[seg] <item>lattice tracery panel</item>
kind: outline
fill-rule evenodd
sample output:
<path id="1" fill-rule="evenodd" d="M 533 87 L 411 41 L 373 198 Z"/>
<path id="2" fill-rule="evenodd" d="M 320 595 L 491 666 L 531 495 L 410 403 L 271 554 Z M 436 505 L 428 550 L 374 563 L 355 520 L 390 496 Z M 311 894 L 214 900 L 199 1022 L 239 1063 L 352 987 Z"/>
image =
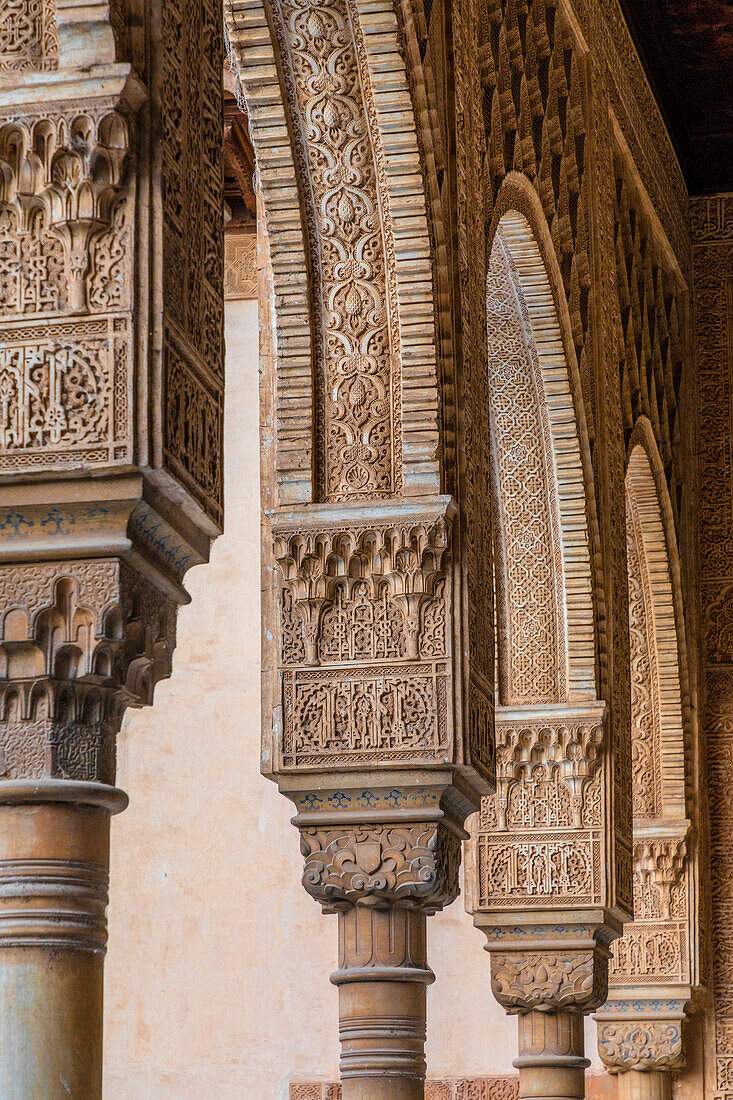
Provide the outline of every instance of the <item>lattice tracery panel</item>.
<path id="1" fill-rule="evenodd" d="M 497 580 L 497 608 L 500 696 L 502 703 L 543 702 L 562 698 L 565 687 L 562 659 L 564 647 L 564 625 L 559 619 L 563 579 L 555 501 L 553 461 L 543 392 L 529 318 L 522 308 L 512 279 L 510 254 L 498 233 L 491 257 L 487 297 L 487 336 L 491 384 L 489 389 L 496 526 Z"/>

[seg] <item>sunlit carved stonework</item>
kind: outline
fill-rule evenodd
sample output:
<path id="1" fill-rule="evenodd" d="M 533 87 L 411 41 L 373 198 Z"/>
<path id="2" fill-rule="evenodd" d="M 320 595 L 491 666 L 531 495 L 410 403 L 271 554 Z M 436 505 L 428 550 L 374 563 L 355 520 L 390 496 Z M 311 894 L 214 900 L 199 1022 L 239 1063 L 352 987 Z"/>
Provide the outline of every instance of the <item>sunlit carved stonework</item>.
<path id="1" fill-rule="evenodd" d="M 101 1087 L 101 956 L 104 952 L 108 819 L 126 800 L 115 788 L 115 738 L 126 707 L 150 704 L 156 682 L 169 674 L 186 570 L 206 560 L 223 518 L 223 301 L 260 295 L 262 478 L 262 769 L 294 806 L 305 888 L 337 921 L 343 1100 L 424 1096 L 428 915 L 455 900 L 464 850 L 466 905 L 488 941 L 492 990 L 518 1024 L 518 1095 L 582 1100 L 584 1015 L 597 1010 L 599 1050 L 624 1100 L 669 1100 L 676 1072 L 685 1096 L 733 1098 L 730 883 L 733 698 L 733 215 L 730 197 L 688 195 L 730 106 L 706 95 L 715 54 L 696 35 L 705 19 L 718 52 L 733 42 L 725 5 L 586 0 L 224 0 L 228 64 L 216 0 L 0 1 L 0 834 L 0 943 L 29 986 L 68 1010 L 68 1043 L 59 1009 L 44 1034 L 23 994 L 0 1008 L 0 1048 L 12 1069 L 8 1096 L 52 1095 L 59 1079 L 78 1100 L 98 1100 Z M 430 1085 L 452 1100 L 488 1092 L 461 1076 Z M 69 969 L 39 961 L 37 946 L 69 949 Z M 686 62 L 659 65 L 666 33 Z M 82 988 L 89 991 L 91 1027 L 76 1026 Z M 697 52 L 700 85 L 690 97 L 690 51 Z M 15 911 L 30 896 L 28 923 Z"/>

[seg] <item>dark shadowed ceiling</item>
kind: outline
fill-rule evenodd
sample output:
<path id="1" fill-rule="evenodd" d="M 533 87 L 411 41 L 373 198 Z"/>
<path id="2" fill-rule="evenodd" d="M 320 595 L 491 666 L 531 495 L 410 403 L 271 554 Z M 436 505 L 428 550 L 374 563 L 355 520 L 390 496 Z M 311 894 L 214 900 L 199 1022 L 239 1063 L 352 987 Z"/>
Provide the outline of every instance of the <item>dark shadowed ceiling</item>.
<path id="1" fill-rule="evenodd" d="M 733 0 L 621 0 L 640 54 L 667 121 L 691 194 L 733 190 Z"/>

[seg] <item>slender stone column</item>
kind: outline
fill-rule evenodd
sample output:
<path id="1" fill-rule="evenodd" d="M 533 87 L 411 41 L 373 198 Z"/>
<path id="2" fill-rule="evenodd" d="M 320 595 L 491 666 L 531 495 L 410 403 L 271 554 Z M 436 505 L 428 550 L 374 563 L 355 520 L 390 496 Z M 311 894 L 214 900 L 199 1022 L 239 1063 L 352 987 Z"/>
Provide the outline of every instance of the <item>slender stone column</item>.
<path id="1" fill-rule="evenodd" d="M 306 807 L 295 819 L 301 831 L 301 849 L 305 858 L 303 884 L 328 913 L 339 914 L 339 966 L 330 979 L 339 989 L 342 1091 L 345 1100 L 412 1100 L 422 1096 L 425 1076 L 426 992 L 435 977 L 427 964 L 427 917 L 457 896 L 462 829 L 439 807 L 440 789 L 392 787 L 389 792 L 363 786 L 340 791 L 338 812 L 325 814 Z M 347 806 L 364 798 L 374 804 L 364 823 L 355 823 Z M 401 821 L 394 804 L 409 800 L 414 804 Z"/>
<path id="2" fill-rule="evenodd" d="M 411 1100 L 422 1096 L 426 1067 L 424 1049 L 426 1034 L 426 988 L 435 978 L 427 963 L 426 934 L 426 914 L 417 907 L 394 905 L 357 905 L 339 913 L 339 969 L 330 977 L 339 990 L 342 1093 L 349 1100 L 377 1100 L 388 1088 L 390 1096 Z"/>
<path id="3" fill-rule="evenodd" d="M 48 802 L 39 801 L 39 792 L 22 783 L 3 785 L 0 813 L 0 951 L 0 1095 L 40 1100 L 71 1095 L 77 1100 L 94 1100 L 101 1095 L 103 962 L 106 940 L 106 908 L 108 897 L 109 817 L 127 804 L 124 794 L 101 784 L 51 782 L 39 785 Z"/>
<path id="4" fill-rule="evenodd" d="M 636 1071 L 632 1070 L 619 1075 L 618 1082 L 618 1100 L 672 1100 L 672 1076 L 671 1072 L 655 1071 Z"/>
<path id="5" fill-rule="evenodd" d="M 596 1008 L 605 999 L 608 957 L 607 934 L 604 928 L 566 925 L 528 927 L 526 931 L 519 926 L 485 927 L 491 959 L 492 991 L 507 1012 L 518 1016 L 518 1057 L 513 1064 L 519 1071 L 521 1100 L 581 1100 L 585 1096 L 584 1075 L 589 1062 L 584 1056 L 584 1015 Z"/>
<path id="6" fill-rule="evenodd" d="M 537 1010 L 518 1015 L 519 1039 L 519 1055 L 513 1064 L 519 1070 L 520 1082 L 519 1095 L 521 1099 L 542 1100 L 582 1100 L 585 1094 L 584 1087 L 585 1070 L 590 1063 L 584 1056 L 583 1017 L 578 1011 L 543 1012 Z"/>
<path id="7" fill-rule="evenodd" d="M 341 960 L 335 976 L 341 1007 L 342 1077 L 344 1100 L 403 1100 L 423 1095 L 426 992 L 432 976 L 427 963 L 426 917 L 455 898 L 463 823 L 494 785 L 493 675 L 490 500 L 485 348 L 474 351 L 475 375 L 457 378 L 450 303 L 456 272 L 446 270 L 431 213 L 439 193 L 434 160 L 424 157 L 418 133 L 428 115 L 415 108 L 400 15 L 394 5 L 325 0 L 307 9 L 291 0 L 226 0 L 228 36 L 250 122 L 265 221 L 262 237 L 262 460 L 264 509 L 262 769 L 294 803 L 305 863 L 303 885 L 328 911 L 339 913 Z M 462 421 L 446 432 L 450 408 L 461 401 Z M 459 477 L 459 452 L 471 476 Z"/>

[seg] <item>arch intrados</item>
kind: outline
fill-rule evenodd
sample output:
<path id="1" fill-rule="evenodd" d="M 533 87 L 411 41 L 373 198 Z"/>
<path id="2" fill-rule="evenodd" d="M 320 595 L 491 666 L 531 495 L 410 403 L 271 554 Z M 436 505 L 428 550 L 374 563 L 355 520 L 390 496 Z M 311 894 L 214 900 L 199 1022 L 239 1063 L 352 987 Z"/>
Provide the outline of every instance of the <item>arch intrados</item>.
<path id="1" fill-rule="evenodd" d="M 549 237 L 547 226 L 527 191 L 526 182 L 507 178 L 500 192 L 492 225 L 490 262 L 498 238 L 508 252 L 516 277 L 515 294 L 528 317 L 532 343 L 531 353 L 536 355 L 542 391 L 540 396 L 549 424 L 552 464 L 562 572 L 557 619 L 564 629 L 567 699 L 595 699 L 597 690 L 592 592 L 591 549 L 588 527 L 587 486 L 591 484 L 586 474 L 584 458 L 589 456 L 582 419 L 577 415 L 578 401 L 574 399 L 573 368 L 578 371 L 573 349 L 568 353 L 569 318 L 565 304 L 566 324 L 562 325 L 562 311 L 558 309 L 558 277 L 539 245 L 535 225 L 542 226 Z"/>
<path id="2" fill-rule="evenodd" d="M 689 718 L 689 693 L 680 569 L 673 515 L 662 464 L 650 422 L 642 417 L 635 427 L 628 448 L 626 480 L 627 504 L 630 508 L 652 613 L 650 627 L 655 656 L 662 746 L 662 815 L 668 819 L 686 818 L 686 730 Z"/>

